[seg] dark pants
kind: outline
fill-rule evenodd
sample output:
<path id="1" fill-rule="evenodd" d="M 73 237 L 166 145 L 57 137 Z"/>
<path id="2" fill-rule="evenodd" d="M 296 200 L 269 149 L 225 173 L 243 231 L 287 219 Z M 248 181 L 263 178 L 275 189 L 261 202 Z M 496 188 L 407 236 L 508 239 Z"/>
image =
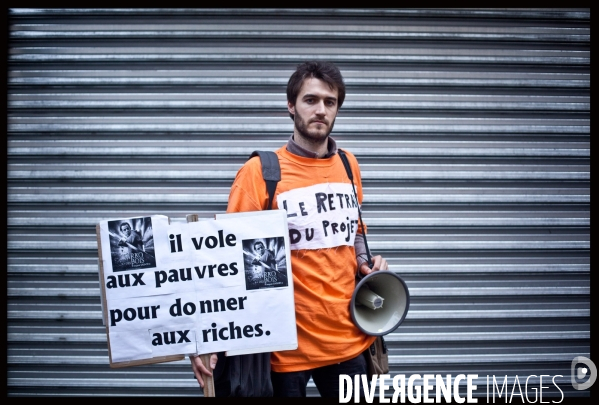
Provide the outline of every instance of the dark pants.
<path id="1" fill-rule="evenodd" d="M 321 396 L 326 397 L 339 398 L 339 375 L 344 374 L 348 375 L 353 379 L 353 375 L 367 374 L 367 365 L 364 356 L 361 354 L 356 357 L 347 361 L 304 371 L 283 373 L 271 372 L 271 377 L 274 393 L 274 397 L 306 397 L 306 387 L 311 376 Z"/>

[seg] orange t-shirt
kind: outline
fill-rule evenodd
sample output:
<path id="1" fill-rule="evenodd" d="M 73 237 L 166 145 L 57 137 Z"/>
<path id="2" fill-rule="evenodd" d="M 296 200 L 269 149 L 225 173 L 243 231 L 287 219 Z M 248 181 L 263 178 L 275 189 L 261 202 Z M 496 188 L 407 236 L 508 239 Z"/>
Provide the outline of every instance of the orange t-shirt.
<path id="1" fill-rule="evenodd" d="M 287 372 L 300 371 L 333 364 L 354 358 L 371 345 L 375 337 L 364 334 L 352 322 L 349 310 L 350 300 L 355 287 L 355 279 L 357 264 L 353 244 L 355 231 L 362 232 L 357 220 L 357 206 L 349 180 L 340 157 L 336 155 L 323 159 L 307 158 L 292 154 L 283 147 L 277 151 L 281 169 L 281 180 L 278 184 L 271 209 L 283 208 L 287 209 L 290 232 L 291 258 L 298 339 L 298 349 L 274 352 L 271 357 L 272 370 L 276 372 Z M 262 175 L 260 158 L 251 158 L 238 172 L 230 193 L 227 212 L 239 212 L 263 210 L 267 208 L 268 195 Z M 360 172 L 357 161 L 352 154 L 347 153 L 351 165 L 359 203 L 362 199 Z"/>

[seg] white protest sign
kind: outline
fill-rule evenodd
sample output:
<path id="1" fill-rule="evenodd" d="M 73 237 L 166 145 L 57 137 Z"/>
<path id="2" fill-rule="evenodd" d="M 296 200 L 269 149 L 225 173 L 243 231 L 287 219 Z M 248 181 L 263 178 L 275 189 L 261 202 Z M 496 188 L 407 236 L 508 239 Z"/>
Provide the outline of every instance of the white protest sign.
<path id="1" fill-rule="evenodd" d="M 351 184 L 341 183 L 322 183 L 281 193 L 277 197 L 278 206 L 285 209 L 288 213 L 287 217 L 289 229 L 291 248 L 295 250 L 304 249 L 317 249 L 334 247 L 342 245 L 353 246 L 358 226 L 358 203 L 354 195 Z"/>
<path id="2" fill-rule="evenodd" d="M 297 339 L 290 258 L 290 245 L 285 210 L 272 210 L 248 213 L 218 215 L 216 220 L 205 220 L 197 222 L 170 222 L 167 216 L 154 216 L 101 221 L 97 227 L 101 265 L 102 289 L 111 363 L 132 362 L 180 354 L 200 354 L 226 351 L 232 354 L 297 349 Z"/>

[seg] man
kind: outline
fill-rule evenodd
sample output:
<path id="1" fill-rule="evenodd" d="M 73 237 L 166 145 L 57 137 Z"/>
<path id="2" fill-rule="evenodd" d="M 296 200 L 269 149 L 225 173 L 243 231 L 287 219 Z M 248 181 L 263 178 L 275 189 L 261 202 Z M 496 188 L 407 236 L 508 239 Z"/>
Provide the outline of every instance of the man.
<path id="1" fill-rule="evenodd" d="M 322 396 L 339 398 L 339 374 L 367 374 L 366 363 L 362 354 L 376 338 L 364 334 L 351 322 L 349 307 L 357 273 L 362 276 L 374 271 L 388 269 L 387 261 L 380 256 L 372 257 L 373 268 L 368 267 L 362 229 L 348 219 L 357 217 L 357 206 L 351 204 L 349 196 L 353 196 L 351 184 L 337 151 L 336 143 L 330 136 L 339 109 L 345 99 L 345 86 L 339 69 L 330 62 L 307 62 L 299 65 L 289 80 L 287 88 L 288 112 L 294 123 L 293 134 L 285 146 L 276 151 L 281 167 L 281 180 L 277 185 L 272 209 L 285 208 L 288 212 L 288 221 L 290 230 L 311 214 L 300 204 L 300 208 L 290 206 L 291 202 L 298 202 L 298 194 L 307 201 L 316 199 L 318 213 L 325 211 L 330 215 L 330 221 L 321 221 L 323 230 L 317 239 L 307 231 L 303 241 L 291 242 L 291 262 L 293 274 L 298 340 L 298 349 L 271 353 L 273 396 L 306 396 L 306 386 L 311 376 Z M 266 210 L 269 197 L 262 175 L 260 159 L 252 158 L 240 169 L 231 189 L 227 212 Z M 363 201 L 359 166 L 352 153 L 347 153 L 354 176 L 358 202 Z M 348 234 L 348 238 L 330 237 L 340 228 L 326 227 L 331 223 L 342 224 Z M 209 373 L 198 360 L 192 360 L 194 371 L 201 370 Z"/>

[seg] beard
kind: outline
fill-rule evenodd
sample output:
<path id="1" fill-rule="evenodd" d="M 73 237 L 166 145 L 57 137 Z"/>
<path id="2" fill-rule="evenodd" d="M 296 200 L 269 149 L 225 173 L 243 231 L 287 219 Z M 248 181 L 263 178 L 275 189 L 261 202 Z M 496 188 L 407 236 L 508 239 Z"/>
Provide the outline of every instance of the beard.
<path id="1" fill-rule="evenodd" d="M 295 128 L 298 132 L 305 140 L 309 142 L 318 144 L 326 141 L 334 126 L 335 120 L 334 118 L 328 127 L 320 130 L 316 129 L 309 130 L 308 127 L 309 123 L 300 115 L 296 111 L 294 115 L 294 124 Z M 326 120 L 323 125 L 327 125 Z"/>

